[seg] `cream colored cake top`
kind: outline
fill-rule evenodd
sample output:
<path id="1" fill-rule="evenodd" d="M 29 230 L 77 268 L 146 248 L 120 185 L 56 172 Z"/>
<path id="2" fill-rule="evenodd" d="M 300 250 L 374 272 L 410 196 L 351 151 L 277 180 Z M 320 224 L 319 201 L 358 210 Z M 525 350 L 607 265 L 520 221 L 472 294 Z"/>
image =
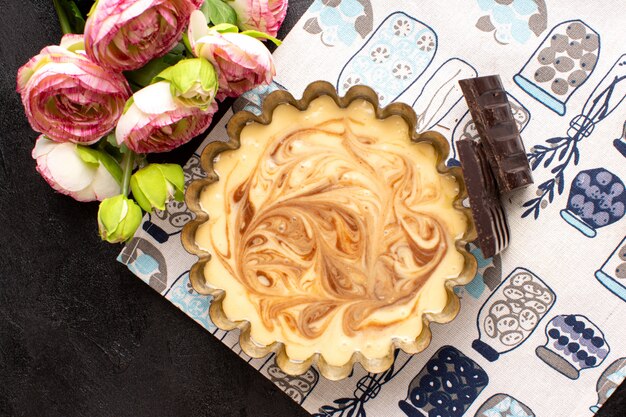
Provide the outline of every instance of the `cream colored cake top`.
<path id="1" fill-rule="evenodd" d="M 210 219 L 197 229 L 196 243 L 212 255 L 204 272 L 208 285 L 225 290 L 224 311 L 232 321 L 244 320 L 251 323 L 251 338 L 261 346 L 282 341 L 291 360 L 305 360 L 315 353 L 321 353 L 328 364 L 340 366 L 348 362 L 353 352 L 358 351 L 370 359 L 389 355 L 393 339 L 412 342 L 422 330 L 422 312 L 440 312 L 448 301 L 443 281 L 459 276 L 465 260 L 455 247 L 455 241 L 465 233 L 467 222 L 464 214 L 452 207 L 459 188 L 454 177 L 436 172 L 436 153 L 431 144 L 411 142 L 407 123 L 399 115 L 377 120 L 372 104 L 358 99 L 346 109 L 338 108 L 332 98 L 324 96 L 314 100 L 305 112 L 287 104 L 276 107 L 270 125 L 250 124 L 241 131 L 241 148 L 218 155 L 215 165 L 220 180 L 204 189 L 201 195 L 201 206 Z"/>

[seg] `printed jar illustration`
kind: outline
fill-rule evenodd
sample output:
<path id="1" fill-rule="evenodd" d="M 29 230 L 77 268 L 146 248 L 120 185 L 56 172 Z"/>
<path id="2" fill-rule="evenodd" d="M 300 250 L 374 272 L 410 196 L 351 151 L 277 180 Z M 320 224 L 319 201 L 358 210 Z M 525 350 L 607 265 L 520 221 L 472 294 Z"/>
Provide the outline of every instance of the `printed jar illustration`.
<path id="1" fill-rule="evenodd" d="M 167 289 L 168 277 L 168 273 L 167 264 L 165 258 L 159 249 L 147 240 L 140 237 L 134 237 L 122 251 L 118 257 L 118 261 L 126 265 L 130 271 L 139 277 L 157 292 L 162 293 Z"/>
<path id="2" fill-rule="evenodd" d="M 604 404 L 607 399 L 614 393 L 617 388 L 626 378 L 626 358 L 620 358 L 607 367 L 600 377 L 597 382 L 596 388 L 598 395 L 598 401 L 596 405 L 590 407 L 590 409 L 593 413 L 597 413 Z"/>
<path id="3" fill-rule="evenodd" d="M 409 417 L 432 417 L 436 416 L 461 417 L 467 410 L 487 385 L 489 381 L 488 375 L 479 365 L 452 346 L 444 346 L 439 349 L 414 378 L 409 386 L 407 399 L 399 402 L 400 409 Z"/>
<path id="4" fill-rule="evenodd" d="M 473 341 L 472 347 L 491 362 L 497 360 L 501 354 L 514 349 L 524 342 L 536 328 L 538 324 L 554 304 L 556 297 L 554 293 L 542 280 L 529 270 L 519 267 L 514 270 L 498 287 L 485 302 L 481 308 L 477 320 L 479 338 Z"/>
<path id="5" fill-rule="evenodd" d="M 523 90 L 546 106 L 560 115 L 564 115 L 566 111 L 566 103 L 571 96 L 589 77 L 596 65 L 600 50 L 600 37 L 596 32 L 580 20 L 574 20 L 561 23 L 555 26 L 518 74 L 514 76 L 514 80 Z"/>
<path id="6" fill-rule="evenodd" d="M 572 226 L 588 237 L 595 237 L 597 233 L 596 229 L 607 226 L 616 222 L 624 216 L 626 205 L 626 195 L 624 183 L 614 174 L 603 168 L 597 168 L 582 171 L 576 176 L 572 183 L 566 209 L 561 211 L 561 217 Z"/>
<path id="7" fill-rule="evenodd" d="M 437 50 L 437 36 L 433 30 L 425 24 L 402 12 L 397 12 L 388 16 L 356 54 L 351 57 L 342 70 L 337 81 L 337 91 L 343 95 L 352 85 L 361 84 L 376 86 L 381 106 L 385 106 L 395 100 L 419 78 L 431 63 Z"/>
<path id="8" fill-rule="evenodd" d="M 623 300 L 626 301 L 626 236 L 620 243 L 599 270 L 595 274 L 596 278 L 608 289 Z"/>
<path id="9" fill-rule="evenodd" d="M 546 327 L 546 334 L 548 339 L 545 345 L 536 348 L 536 353 L 538 357 L 551 367 L 570 379 L 577 379 L 581 370 L 598 366 L 604 361 L 610 350 L 601 330 L 588 319 L 581 315 L 560 315 L 553 318 Z"/>
<path id="10" fill-rule="evenodd" d="M 463 95 L 458 83 L 460 80 L 478 76 L 476 69 L 470 64 L 458 58 L 451 58 L 442 64 L 425 84 L 412 106 L 417 115 L 416 130 L 419 133 L 429 130 L 441 122 L 462 99 Z"/>
<path id="11" fill-rule="evenodd" d="M 489 398 L 479 409 L 475 415 L 475 417 L 535 417 L 535 415 L 531 409 L 514 398 L 506 394 L 499 393 Z"/>

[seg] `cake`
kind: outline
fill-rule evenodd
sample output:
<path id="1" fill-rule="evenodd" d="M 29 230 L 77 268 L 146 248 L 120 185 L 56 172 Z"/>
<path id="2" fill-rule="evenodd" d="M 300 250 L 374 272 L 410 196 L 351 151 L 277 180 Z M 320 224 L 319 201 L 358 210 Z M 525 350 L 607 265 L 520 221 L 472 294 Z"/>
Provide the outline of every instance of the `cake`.
<path id="1" fill-rule="evenodd" d="M 208 162 L 209 180 L 190 190 L 198 216 L 191 234 L 196 251 L 206 256 L 197 266 L 194 288 L 219 296 L 211 315 L 219 327 L 237 323 L 244 328 L 242 346 L 258 356 L 280 345 L 283 363 L 300 364 L 319 358 L 324 369 L 340 369 L 343 377 L 357 354 L 366 367 L 379 369 L 390 366 L 394 346 L 413 353 L 425 347 L 419 340 L 429 335 L 424 316 L 441 317 L 455 313 L 459 302 L 450 290 L 452 284 L 471 278 L 472 262 L 461 244 L 472 229 L 466 211 L 459 206 L 463 189 L 461 175 L 443 170 L 442 140 L 414 140 L 411 118 L 406 116 L 408 106 L 389 107 L 386 114 L 377 108 L 374 92 L 341 99 L 332 94 L 320 94 L 320 84 L 301 101 L 290 100 L 287 92 L 274 93 L 274 103 L 264 108 L 265 119 L 246 114 L 235 116 L 229 126 L 231 144 L 214 144 Z M 321 83 L 323 93 L 330 87 Z"/>

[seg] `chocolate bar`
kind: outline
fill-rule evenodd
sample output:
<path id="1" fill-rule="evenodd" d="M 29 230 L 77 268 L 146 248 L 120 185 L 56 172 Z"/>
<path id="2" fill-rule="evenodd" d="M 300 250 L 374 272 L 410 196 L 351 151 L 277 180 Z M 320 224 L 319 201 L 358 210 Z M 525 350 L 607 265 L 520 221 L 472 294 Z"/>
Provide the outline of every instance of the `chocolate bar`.
<path id="1" fill-rule="evenodd" d="M 493 75 L 462 80 L 459 83 L 468 105 L 471 115 L 481 139 L 482 149 L 494 175 L 501 193 L 509 192 L 529 185 L 533 183 L 531 170 L 526 153 L 518 128 L 512 115 L 506 92 L 498 75 Z"/>
<path id="2" fill-rule="evenodd" d="M 481 250 L 485 258 L 489 258 L 502 251 L 508 245 L 510 233 L 497 184 L 486 157 L 483 144 L 472 140 L 467 139 L 458 141 L 456 145 L 460 159 L 473 217 L 477 234 L 477 245 Z"/>

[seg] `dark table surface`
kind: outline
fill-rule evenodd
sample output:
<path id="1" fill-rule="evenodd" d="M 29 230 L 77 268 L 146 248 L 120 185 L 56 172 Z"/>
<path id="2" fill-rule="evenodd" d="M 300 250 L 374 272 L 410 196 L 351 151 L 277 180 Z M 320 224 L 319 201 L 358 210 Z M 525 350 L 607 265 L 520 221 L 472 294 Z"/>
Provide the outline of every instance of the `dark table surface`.
<path id="1" fill-rule="evenodd" d="M 0 0 L 0 264 L 0 416 L 117 416 L 308 416 L 306 412 L 221 343 L 114 260 L 121 246 L 105 244 L 98 238 L 96 220 L 97 204 L 78 203 L 51 190 L 34 169 L 35 164 L 30 155 L 37 134 L 29 127 L 15 89 L 16 70 L 46 45 L 59 43 L 61 35 L 51 0 Z M 626 417 L 626 388 L 625 383 L 599 412 L 598 417 Z M 284 36 L 313 0 L 291 0 L 289 12 L 280 37 Z M 200 143 L 196 140 L 163 158 L 173 162 L 184 163 Z"/>

